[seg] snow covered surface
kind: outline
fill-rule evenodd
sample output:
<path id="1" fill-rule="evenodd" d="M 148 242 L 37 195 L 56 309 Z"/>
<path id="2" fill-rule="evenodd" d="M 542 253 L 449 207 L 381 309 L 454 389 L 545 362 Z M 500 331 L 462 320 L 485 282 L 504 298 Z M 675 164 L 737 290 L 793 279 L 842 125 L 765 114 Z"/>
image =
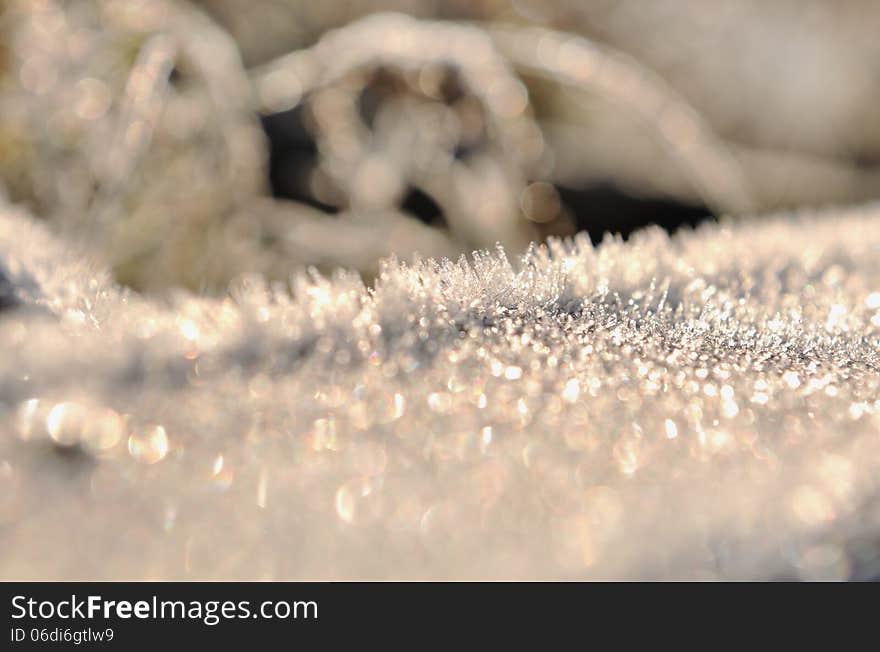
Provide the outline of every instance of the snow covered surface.
<path id="1" fill-rule="evenodd" d="M 256 277 L 239 279 L 225 300 L 180 294 L 161 301 L 129 293 L 26 215 L 8 206 L 0 209 L 0 574 L 5 579 L 269 579 L 869 578 L 880 574 L 880 206 L 708 226 L 670 238 L 656 229 L 594 248 L 583 238 L 533 249 L 512 266 L 502 252 L 476 254 L 470 262 L 387 262 L 373 289 L 343 271 L 331 279 L 302 275 L 286 287 L 268 287 Z"/>

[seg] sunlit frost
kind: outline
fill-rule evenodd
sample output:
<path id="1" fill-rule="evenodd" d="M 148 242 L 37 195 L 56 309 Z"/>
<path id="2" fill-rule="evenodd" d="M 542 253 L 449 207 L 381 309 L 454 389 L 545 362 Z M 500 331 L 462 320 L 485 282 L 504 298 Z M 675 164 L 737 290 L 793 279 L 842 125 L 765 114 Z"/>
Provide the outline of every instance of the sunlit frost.
<path id="1" fill-rule="evenodd" d="M 8 279 L 0 312 L 0 459 L 5 579 L 272 578 L 756 578 L 875 577 L 880 562 L 876 472 L 880 461 L 879 209 L 872 207 L 799 216 L 781 215 L 667 235 L 653 229 L 594 248 L 584 236 L 531 249 L 520 261 L 499 251 L 478 253 L 466 260 L 387 261 L 370 289 L 354 274 L 296 276 L 286 291 L 249 276 L 219 299 L 180 294 L 162 303 L 122 290 L 21 212 L 0 207 L 0 268 Z M 99 92 L 79 108 L 90 115 L 103 109 Z"/>

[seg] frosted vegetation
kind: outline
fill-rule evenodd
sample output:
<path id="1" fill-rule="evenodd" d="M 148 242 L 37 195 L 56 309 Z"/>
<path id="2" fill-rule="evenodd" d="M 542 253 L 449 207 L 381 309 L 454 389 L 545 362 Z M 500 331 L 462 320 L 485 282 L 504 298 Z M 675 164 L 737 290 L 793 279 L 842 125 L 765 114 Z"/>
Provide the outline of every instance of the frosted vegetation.
<path id="1" fill-rule="evenodd" d="M 225 300 L 179 294 L 169 301 L 150 300 L 122 289 L 21 212 L 6 207 L 0 220 L 0 336 L 1 480 L 4 578 L 865 578 L 878 576 L 880 425 L 880 246 L 877 207 L 810 215 L 785 215 L 667 235 L 656 229 L 594 248 L 582 237 L 533 248 L 513 266 L 501 251 L 474 254 L 472 261 L 386 261 L 372 289 L 352 273 L 295 276 L 289 286 L 268 286 L 257 277 L 242 277 Z"/>
<path id="2" fill-rule="evenodd" d="M 549 235 L 573 234 L 574 222 L 552 185 L 570 158 L 551 142 L 552 119 L 539 120 L 524 80 L 543 80 L 569 101 L 572 126 L 595 119 L 589 101 L 627 118 L 627 130 L 646 131 L 641 144 L 662 161 L 654 180 L 668 179 L 720 215 L 752 212 L 757 200 L 730 148 L 686 101 L 657 76 L 633 60 L 586 39 L 546 29 L 419 20 L 396 14 L 371 15 L 324 34 L 316 43 L 245 71 L 235 41 L 189 3 L 166 0 L 142 3 L 79 1 L 65 4 L 15 2 L 0 15 L 0 39 L 9 44 L 0 57 L 0 190 L 70 239 L 84 244 L 125 285 L 152 292 L 178 286 L 220 294 L 237 274 L 256 271 L 283 281 L 294 269 L 313 264 L 326 271 L 342 265 L 374 278 L 379 258 L 394 254 L 407 259 L 414 253 L 442 258 L 500 243 L 516 253 Z M 338 209 L 334 216 L 302 203 L 267 198 L 267 145 L 256 116 L 300 109 L 316 150 L 313 170 L 287 173 L 311 201 Z M 442 219 L 426 225 L 405 210 L 406 197 L 416 190 L 436 205 Z M 582 155 L 567 167 L 589 168 Z"/>
<path id="3" fill-rule="evenodd" d="M 746 46 L 719 48 L 713 36 L 701 79 L 723 79 L 729 95 L 708 104 L 729 118 L 711 123 L 663 77 L 629 56 L 583 37 L 502 21 L 466 24 L 385 14 L 335 21 L 333 3 L 274 3 L 280 15 L 307 9 L 341 27 L 298 40 L 298 49 L 245 68 L 247 34 L 231 35 L 184 0 L 11 1 L 0 11 L 0 577 L 24 579 L 412 579 L 879 578 L 880 566 L 880 205 L 756 217 L 769 207 L 876 196 L 877 172 L 845 161 L 849 144 L 878 142 L 851 108 L 870 105 L 862 45 L 851 68 L 806 66 L 802 55 L 835 43 L 799 5 L 779 14 L 799 38 L 770 30 Z M 611 176 L 635 188 L 698 203 L 729 219 L 670 237 L 656 227 L 594 247 L 576 226 L 555 188 Z M 286 175 L 303 186 L 301 202 L 268 197 L 267 145 L 257 116 L 299 111 L 315 158 L 310 169 Z M 737 86 L 760 93 L 763 110 L 750 131 L 763 133 L 780 114 L 786 137 L 815 133 L 827 159 L 751 148 L 714 130 L 749 107 Z M 815 77 L 773 85 L 760 61 L 785 42 L 775 76 L 806 67 Z M 405 206 L 414 190 L 435 203 L 442 219 L 419 221 Z M 645 14 L 645 3 L 571 3 L 586 10 Z M 752 57 L 745 80 L 725 72 L 723 53 Z M 651 26 L 635 36 L 668 50 L 669 32 Z M 717 25 L 693 5 L 692 24 Z M 806 94 L 774 98 L 768 86 Z"/>

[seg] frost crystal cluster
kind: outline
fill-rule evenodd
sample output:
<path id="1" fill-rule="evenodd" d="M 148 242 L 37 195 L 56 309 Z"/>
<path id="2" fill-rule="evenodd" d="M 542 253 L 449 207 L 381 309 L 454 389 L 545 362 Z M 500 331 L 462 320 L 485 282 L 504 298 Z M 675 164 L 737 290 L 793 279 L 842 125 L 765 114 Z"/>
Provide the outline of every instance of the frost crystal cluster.
<path id="1" fill-rule="evenodd" d="M 876 206 L 708 226 L 669 237 L 657 229 L 637 233 L 629 242 L 608 239 L 595 249 L 582 237 L 534 248 L 512 265 L 502 251 L 477 253 L 468 261 L 386 262 L 372 288 L 352 274 L 298 276 L 288 285 L 267 285 L 256 276 L 239 279 L 224 300 L 180 294 L 162 303 L 122 289 L 27 216 L 7 206 L 0 217 L 0 516 L 3 526 L 3 578 L 179 579 L 544 578 L 871 578 L 880 575 L 880 352 L 880 209 Z"/>

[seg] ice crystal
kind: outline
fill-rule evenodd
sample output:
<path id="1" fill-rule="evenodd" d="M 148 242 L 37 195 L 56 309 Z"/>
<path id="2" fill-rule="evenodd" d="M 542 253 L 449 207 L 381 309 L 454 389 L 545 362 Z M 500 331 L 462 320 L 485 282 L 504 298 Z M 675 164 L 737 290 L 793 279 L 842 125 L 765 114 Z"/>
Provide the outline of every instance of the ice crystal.
<path id="1" fill-rule="evenodd" d="M 877 577 L 880 567 L 877 467 L 880 462 L 880 206 L 805 215 L 781 215 L 667 235 L 655 228 L 593 247 L 584 236 L 533 248 L 512 264 L 501 250 L 454 261 L 386 261 L 373 287 L 351 273 L 298 275 L 288 284 L 268 285 L 257 276 L 238 279 L 224 300 L 180 294 L 161 302 L 124 290 L 22 213 L 6 206 L 0 218 L 0 484 L 4 578 L 851 578 Z"/>

